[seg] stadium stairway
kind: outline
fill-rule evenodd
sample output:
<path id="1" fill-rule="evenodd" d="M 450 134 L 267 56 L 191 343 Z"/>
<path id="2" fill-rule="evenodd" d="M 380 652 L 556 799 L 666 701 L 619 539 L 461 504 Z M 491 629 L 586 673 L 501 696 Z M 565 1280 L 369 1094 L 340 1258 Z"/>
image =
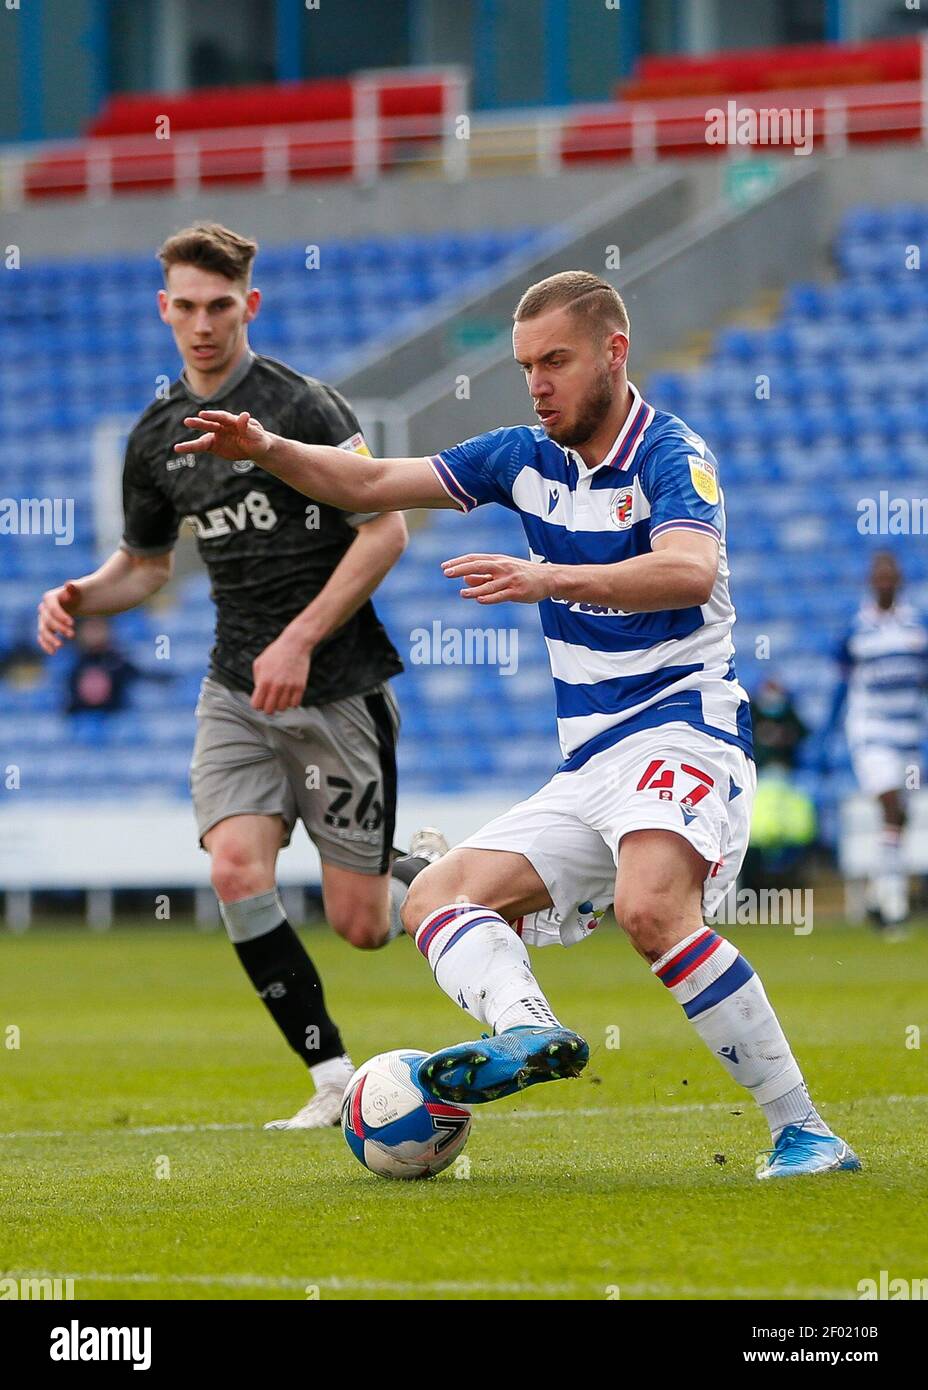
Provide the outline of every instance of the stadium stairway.
<path id="1" fill-rule="evenodd" d="M 835 280 L 831 283 L 797 283 L 786 292 L 776 321 L 732 324 L 717 332 L 710 357 L 695 371 L 655 371 L 647 383 L 647 396 L 655 405 L 678 414 L 705 436 L 719 459 L 725 491 L 733 597 L 739 618 L 735 632 L 739 677 L 750 690 L 767 674 L 779 676 L 793 692 L 801 715 L 812 730 L 821 728 L 832 697 L 836 648 L 865 590 L 870 552 L 899 544 L 893 535 L 869 535 L 860 526 L 862 500 L 886 494 L 911 498 L 922 490 L 928 441 L 928 314 L 928 289 L 911 269 L 910 246 L 928 245 L 928 204 L 852 208 L 843 219 L 834 247 Z M 906 545 L 899 552 L 909 599 L 928 607 L 928 554 L 924 545 Z M 840 800 L 855 788 L 843 740 L 839 740 L 831 795 Z M 807 788 L 820 799 L 822 789 L 807 769 Z M 812 761 L 814 739 L 808 740 L 805 760 Z"/>

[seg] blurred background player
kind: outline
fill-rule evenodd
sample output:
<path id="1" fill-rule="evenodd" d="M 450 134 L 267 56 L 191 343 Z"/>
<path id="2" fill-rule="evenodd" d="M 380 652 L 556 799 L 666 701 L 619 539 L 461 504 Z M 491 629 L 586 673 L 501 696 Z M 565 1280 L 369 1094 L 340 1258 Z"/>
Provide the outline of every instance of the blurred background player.
<path id="1" fill-rule="evenodd" d="M 816 814 L 813 800 L 797 781 L 795 771 L 800 750 L 808 735 L 808 729 L 797 710 L 791 692 L 776 677 L 768 677 L 760 683 L 751 698 L 751 713 L 757 780 L 749 844 L 740 881 L 742 886 L 756 890 L 793 880 L 803 867 L 816 834 Z"/>
<path id="2" fill-rule="evenodd" d="M 791 771 L 795 766 L 799 750 L 809 731 L 799 715 L 791 694 L 777 678 L 769 677 L 760 683 L 751 699 L 751 712 L 755 761 L 759 774 L 772 765 Z"/>
<path id="3" fill-rule="evenodd" d="M 862 793 L 877 800 L 882 821 L 874 860 L 876 867 L 868 882 L 868 908 L 872 922 L 894 940 L 909 912 L 908 878 L 901 843 L 906 821 L 906 794 L 920 788 L 922 749 L 928 727 L 928 622 L 918 610 L 899 596 L 904 578 L 893 553 L 882 551 L 874 555 L 869 574 L 870 597 L 862 602 L 837 654 L 841 675 L 822 740 L 823 751 L 846 703 L 845 730 L 854 773 Z"/>
<path id="4" fill-rule="evenodd" d="M 189 521 L 210 576 L 217 632 L 198 706 L 191 783 L 200 841 L 211 857 L 211 875 L 227 932 L 252 983 L 292 1048 L 308 1065 L 317 1090 L 297 1115 L 270 1128 L 313 1128 L 337 1123 L 342 1091 L 354 1068 L 326 1006 L 319 974 L 285 915 L 276 884 L 276 859 L 299 817 L 320 853 L 325 914 L 336 932 L 357 948 L 374 949 L 402 931 L 397 912 L 407 885 L 390 877 L 395 814 L 397 707 L 387 681 L 403 667 L 369 599 L 406 546 L 406 527 L 402 515 L 349 514 L 327 506 L 313 507 L 254 464 L 173 452 L 184 416 L 206 405 L 254 409 L 306 442 L 336 445 L 347 471 L 367 450 L 356 417 L 337 390 L 250 350 L 247 329 L 259 311 L 261 292 L 250 283 L 257 243 L 217 224 L 203 223 L 169 237 L 158 253 L 166 276 L 158 307 L 174 338 L 185 368 L 166 396 L 149 405 L 129 435 L 123 472 L 124 534 L 120 548 L 96 571 L 45 593 L 39 608 L 39 644 L 50 654 L 75 633 L 74 618 L 123 611 L 147 600 L 169 580 L 180 521 Z M 412 848 L 435 852 L 436 839 L 427 835 Z"/>

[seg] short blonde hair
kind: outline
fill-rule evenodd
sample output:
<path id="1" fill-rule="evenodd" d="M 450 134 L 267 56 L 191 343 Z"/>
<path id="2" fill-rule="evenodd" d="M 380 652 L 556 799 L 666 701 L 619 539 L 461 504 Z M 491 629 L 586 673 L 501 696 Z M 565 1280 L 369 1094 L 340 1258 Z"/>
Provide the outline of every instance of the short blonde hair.
<path id="1" fill-rule="evenodd" d="M 529 287 L 520 298 L 513 315 L 514 323 L 535 317 L 552 308 L 566 307 L 595 333 L 620 332 L 628 337 L 630 330 L 629 316 L 621 296 L 608 282 L 590 272 L 574 270 L 554 274 Z"/>

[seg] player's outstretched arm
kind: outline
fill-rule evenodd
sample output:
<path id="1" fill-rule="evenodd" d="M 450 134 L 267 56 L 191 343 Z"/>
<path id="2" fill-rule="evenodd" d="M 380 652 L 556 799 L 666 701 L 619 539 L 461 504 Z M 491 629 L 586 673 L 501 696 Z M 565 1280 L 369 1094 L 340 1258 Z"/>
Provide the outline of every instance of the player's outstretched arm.
<path id="1" fill-rule="evenodd" d="M 237 415 L 222 411 L 204 411 L 183 421 L 188 427 L 203 431 L 199 438 L 174 444 L 175 452 L 208 452 L 229 460 L 248 459 L 307 496 L 349 512 L 380 512 L 419 507 L 456 507 L 444 490 L 427 458 L 369 459 L 328 445 L 310 445 L 273 434 L 246 412 Z"/>

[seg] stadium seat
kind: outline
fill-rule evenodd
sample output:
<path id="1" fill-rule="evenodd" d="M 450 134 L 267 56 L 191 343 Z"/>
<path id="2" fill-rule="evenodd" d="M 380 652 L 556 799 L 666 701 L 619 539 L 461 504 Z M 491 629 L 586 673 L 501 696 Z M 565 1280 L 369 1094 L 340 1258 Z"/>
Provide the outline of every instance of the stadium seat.
<path id="1" fill-rule="evenodd" d="M 793 685 L 801 714 L 812 727 L 821 722 L 833 672 L 831 655 L 864 579 L 859 548 L 829 543 L 838 524 L 855 537 L 858 499 L 897 487 L 911 492 L 923 477 L 928 425 L 928 281 L 905 271 L 905 248 L 928 238 L 928 205 L 850 208 L 834 242 L 839 278 L 831 283 L 796 283 L 785 294 L 779 321 L 767 328 L 726 328 L 717 333 L 708 362 L 697 371 L 656 371 L 646 384 L 646 397 L 705 433 L 720 463 L 727 504 L 739 674 L 749 688 L 772 668 Z M 82 574 L 96 563 L 91 527 L 92 385 L 106 372 L 114 411 L 131 418 L 146 405 L 155 376 L 176 374 L 172 345 L 156 317 L 124 321 L 125 294 L 155 291 L 159 272 L 149 257 L 120 256 L 115 292 L 112 259 L 35 264 L 11 286 L 0 286 L 0 438 L 13 442 L 24 407 L 41 417 L 26 457 L 15 443 L 0 444 L 0 460 L 9 496 L 73 496 L 77 534 L 66 552 L 47 536 L 6 537 L 0 555 L 4 599 L 0 645 L 7 649 L 31 631 L 40 590 L 63 569 Z M 401 787 L 442 792 L 481 790 L 489 777 L 531 791 L 559 762 L 546 654 L 536 609 L 514 604 L 474 616 L 439 573 L 439 562 L 462 548 L 459 518 L 443 511 L 430 517 L 378 593 L 377 606 L 408 667 L 395 684 L 404 720 L 399 752 Z M 23 750 L 30 796 L 95 796 L 116 777 L 127 791 L 184 796 L 196 698 L 214 631 L 208 579 L 201 571 L 176 580 L 166 608 L 114 618 L 113 633 L 141 668 L 163 675 L 152 654 L 155 634 L 170 636 L 172 684 L 143 679 L 133 685 L 127 712 L 76 723 L 64 714 L 67 662 L 47 662 L 39 686 L 25 691 L 0 680 L 0 744 Z M 360 349 L 366 351 L 407 319 L 469 286 L 501 260 L 542 244 L 538 228 L 518 227 L 329 241 L 320 248 L 319 270 L 307 270 L 304 244 L 261 248 L 255 274 L 267 297 L 253 334 L 255 346 L 322 377 L 337 378 Z M 496 628 L 517 634 L 519 662 L 510 676 L 493 664 L 416 664 L 410 660 L 411 632 L 441 625 Z M 468 519 L 467 547 L 524 554 L 524 537 L 514 516 L 484 507 Z M 913 596 L 928 602 L 928 547 L 911 546 L 905 560 Z M 770 400 L 755 397 L 758 373 L 771 377 Z M 85 312 L 87 286 L 92 286 L 99 312 L 91 322 Z M 769 639 L 770 661 L 756 659 L 757 638 Z"/>

